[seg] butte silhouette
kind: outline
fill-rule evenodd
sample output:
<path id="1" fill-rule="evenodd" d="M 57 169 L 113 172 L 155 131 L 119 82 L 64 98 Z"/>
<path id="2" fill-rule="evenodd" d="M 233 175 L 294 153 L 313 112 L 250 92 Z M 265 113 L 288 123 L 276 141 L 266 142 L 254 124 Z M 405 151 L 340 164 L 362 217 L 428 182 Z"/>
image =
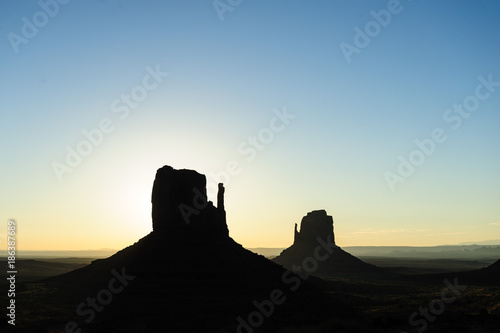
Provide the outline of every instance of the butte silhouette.
<path id="1" fill-rule="evenodd" d="M 316 210 L 309 213 L 301 219 L 300 231 L 297 230 L 297 224 L 295 224 L 294 239 L 294 243 L 288 248 L 282 251 L 280 255 L 273 259 L 273 261 L 293 271 L 309 273 L 314 275 L 323 276 L 356 277 L 363 278 L 382 277 L 387 276 L 386 272 L 375 266 L 366 263 L 343 250 L 335 244 L 335 240 L 333 228 L 333 218 L 327 214 L 326 210 Z M 322 249 L 327 249 L 326 253 L 321 253 Z"/>
<path id="2" fill-rule="evenodd" d="M 61 315 L 50 315 L 65 319 L 65 323 L 51 321 L 43 324 L 54 329 L 65 327 L 68 332 L 106 332 L 249 332 L 260 325 L 281 321 L 281 327 L 289 325 L 290 312 L 301 314 L 292 316 L 296 321 L 313 315 L 319 319 L 323 295 L 313 284 L 314 278 L 304 279 L 263 257 L 243 248 L 229 236 L 224 205 L 224 186 L 219 184 L 216 206 L 206 198 L 206 177 L 193 170 L 176 170 L 167 165 L 157 170 L 152 192 L 152 217 L 153 231 L 134 244 L 105 259 L 95 260 L 88 266 L 43 281 L 43 289 L 52 291 L 43 302 L 68 310 Z M 304 306 L 301 300 L 306 298 L 310 301 L 320 299 L 314 306 Z M 279 308 L 278 314 L 274 314 L 275 308 Z"/>

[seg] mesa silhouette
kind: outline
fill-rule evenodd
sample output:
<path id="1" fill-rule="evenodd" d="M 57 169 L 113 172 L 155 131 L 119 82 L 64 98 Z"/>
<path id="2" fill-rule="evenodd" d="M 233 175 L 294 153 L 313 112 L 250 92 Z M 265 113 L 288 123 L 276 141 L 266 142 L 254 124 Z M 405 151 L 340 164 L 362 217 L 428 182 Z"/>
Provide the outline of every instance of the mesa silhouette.
<path id="1" fill-rule="evenodd" d="M 206 198 L 206 177 L 193 170 L 176 170 L 169 166 L 164 166 L 157 171 L 152 193 L 152 215 L 153 231 L 133 245 L 118 252 L 109 258 L 96 260 L 87 266 L 68 273 L 47 279 L 30 287 L 36 289 L 39 304 L 44 304 L 33 311 L 33 299 L 21 296 L 19 308 L 40 313 L 36 328 L 44 327 L 50 330 L 65 329 L 98 332 L 152 332 L 231 331 L 246 332 L 250 326 L 246 323 L 249 314 L 258 310 L 263 321 L 260 325 L 283 327 L 312 317 L 325 318 L 332 315 L 321 309 L 324 294 L 310 282 L 315 279 L 303 280 L 272 261 L 245 249 L 229 236 L 224 205 L 224 186 L 220 183 L 216 206 Z M 268 319 L 261 313 L 270 310 L 259 310 L 255 302 L 267 302 L 273 289 L 283 291 L 282 299 L 290 300 L 279 306 L 279 311 Z M 317 299 L 316 306 L 306 306 L 303 301 Z M 290 291 L 291 280 L 296 290 Z M 350 307 L 341 306 L 341 313 Z"/>
<path id="2" fill-rule="evenodd" d="M 335 244 L 335 238 L 333 228 L 333 218 L 324 210 L 316 210 L 309 213 L 301 219 L 300 231 L 297 230 L 297 223 L 295 223 L 294 242 L 290 247 L 282 251 L 280 255 L 274 258 L 273 261 L 293 271 L 298 271 L 315 275 L 357 278 L 369 278 L 386 277 L 392 275 L 387 272 L 373 265 L 366 263 L 343 250 Z"/>

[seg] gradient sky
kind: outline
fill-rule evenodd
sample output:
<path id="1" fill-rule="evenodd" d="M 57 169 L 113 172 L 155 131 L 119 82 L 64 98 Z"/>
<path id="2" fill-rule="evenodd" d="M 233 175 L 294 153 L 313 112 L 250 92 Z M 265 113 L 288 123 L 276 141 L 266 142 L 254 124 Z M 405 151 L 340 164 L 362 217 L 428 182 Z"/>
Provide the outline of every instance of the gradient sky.
<path id="1" fill-rule="evenodd" d="M 17 221 L 19 250 L 71 250 L 109 248 L 121 249 L 152 231 L 150 197 L 156 170 L 164 165 L 195 170 L 206 175 L 209 183 L 218 183 L 217 176 L 230 163 L 238 163 L 237 173 L 226 179 L 226 207 L 230 236 L 246 247 L 286 247 L 292 243 L 294 224 L 310 211 L 324 208 L 334 218 L 337 245 L 438 245 L 500 238 L 500 83 L 500 3 L 496 1 L 352 1 L 264 1 L 219 1 L 219 14 L 212 0 L 66 1 L 41 0 L 48 13 L 35 1 L 0 1 L 0 54 L 1 190 L 1 243 L 5 249 L 7 222 L 11 217 Z M 53 164 L 66 165 L 67 149 L 87 149 L 87 156 L 59 178 Z M 400 157 L 419 164 L 391 188 L 386 179 L 388 172 L 399 177 Z M 84 130 L 91 132 L 101 125 L 108 131 L 90 147 L 84 145 Z M 465 103 L 471 112 L 454 113 L 453 106 Z M 286 111 L 291 116 L 285 123 L 273 119 Z M 427 144 L 427 155 L 419 151 L 415 139 Z M 436 128 L 441 142 L 428 144 Z M 121 100 L 134 92 L 138 103 Z M 358 42 L 356 51 L 346 57 L 341 46 L 352 51 Z M 160 71 L 156 82 L 149 72 Z M 486 87 L 479 77 L 493 82 Z M 377 12 L 382 23 L 374 23 Z"/>

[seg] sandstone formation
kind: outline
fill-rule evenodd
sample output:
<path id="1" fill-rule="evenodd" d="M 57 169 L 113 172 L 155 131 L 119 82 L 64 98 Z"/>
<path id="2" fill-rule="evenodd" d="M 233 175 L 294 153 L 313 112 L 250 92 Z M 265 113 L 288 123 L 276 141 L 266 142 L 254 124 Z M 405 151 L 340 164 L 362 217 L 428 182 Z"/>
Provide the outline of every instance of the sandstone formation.
<path id="1" fill-rule="evenodd" d="M 311 243 L 316 244 L 318 237 L 326 241 L 328 240 L 335 244 L 333 228 L 333 220 L 332 216 L 327 215 L 326 210 L 318 210 L 310 212 L 305 216 L 302 219 L 300 227 L 300 232 L 297 231 L 297 224 L 295 224 L 294 244 L 307 244 Z"/>
<path id="2" fill-rule="evenodd" d="M 154 232 L 168 237 L 183 237 L 228 238 L 228 231 L 224 206 L 224 185 L 219 183 L 218 206 L 214 207 L 213 203 L 207 200 L 206 187 L 206 177 L 193 170 L 176 170 L 169 166 L 165 166 L 157 170 L 152 192 L 152 219 Z"/>
<path id="3" fill-rule="evenodd" d="M 294 301 L 279 305 L 281 311 L 297 311 L 307 318 L 317 313 L 324 295 L 311 286 L 313 278 L 303 281 L 293 273 L 265 258 L 245 249 L 229 237 L 224 206 L 224 185 L 219 183 L 216 207 L 206 199 L 206 177 L 193 170 L 176 170 L 169 166 L 164 166 L 157 171 L 152 190 L 152 209 L 153 231 L 132 245 L 105 259 L 95 260 L 90 265 L 62 275 L 45 280 L 48 300 L 58 299 L 58 309 L 67 309 L 66 313 L 58 314 L 64 321 L 54 325 L 54 331 L 63 331 L 67 321 L 72 321 L 85 332 L 219 332 L 249 331 L 237 318 L 247 319 L 249 314 L 254 313 L 256 300 L 267 302 L 272 291 L 281 290 L 280 299 L 285 299 L 292 293 L 294 299 L 319 298 L 316 309 L 310 306 L 296 309 Z M 96 320 L 86 321 L 87 317 L 75 313 L 75 309 L 90 296 L 94 297 L 108 285 L 115 275 L 110 272 L 121 272 L 130 278 L 122 292 L 113 295 L 113 300 L 102 313 L 96 313 Z M 277 315 L 266 319 L 265 325 L 272 325 L 272 321 L 285 323 L 290 318 Z M 50 305 L 46 311 L 54 311 Z"/>
<path id="4" fill-rule="evenodd" d="M 327 214 L 325 210 L 317 210 L 309 213 L 301 219 L 300 231 L 297 230 L 297 223 L 295 227 L 294 241 L 293 245 L 286 249 L 277 257 L 272 260 L 292 271 L 306 271 L 306 274 L 351 277 L 358 277 L 362 278 L 367 277 L 381 276 L 387 274 L 375 266 L 366 263 L 346 252 L 335 244 L 335 238 L 333 230 L 333 218 Z"/>

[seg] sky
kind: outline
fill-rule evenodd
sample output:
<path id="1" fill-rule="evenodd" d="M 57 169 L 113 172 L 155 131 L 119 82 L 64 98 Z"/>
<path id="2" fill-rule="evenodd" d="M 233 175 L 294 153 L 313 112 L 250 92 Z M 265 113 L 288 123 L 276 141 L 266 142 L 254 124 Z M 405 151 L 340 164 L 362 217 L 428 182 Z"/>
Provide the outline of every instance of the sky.
<path id="1" fill-rule="evenodd" d="M 245 247 L 286 247 L 292 244 L 294 226 L 310 211 L 324 209 L 333 216 L 336 242 L 340 246 L 425 246 L 500 239 L 500 19 L 500 3 L 493 0 L 472 1 L 390 0 L 377 1 L 207 0 L 93 0 L 0 1 L 0 87 L 1 159 L 0 170 L 0 245 L 5 249 L 8 219 L 15 219 L 17 250 L 79 250 L 126 247 L 151 232 L 151 191 L 156 170 L 164 165 L 195 170 L 207 176 L 210 200 L 217 201 L 210 186 L 223 181 L 226 188 L 225 205 L 230 236 Z"/>

